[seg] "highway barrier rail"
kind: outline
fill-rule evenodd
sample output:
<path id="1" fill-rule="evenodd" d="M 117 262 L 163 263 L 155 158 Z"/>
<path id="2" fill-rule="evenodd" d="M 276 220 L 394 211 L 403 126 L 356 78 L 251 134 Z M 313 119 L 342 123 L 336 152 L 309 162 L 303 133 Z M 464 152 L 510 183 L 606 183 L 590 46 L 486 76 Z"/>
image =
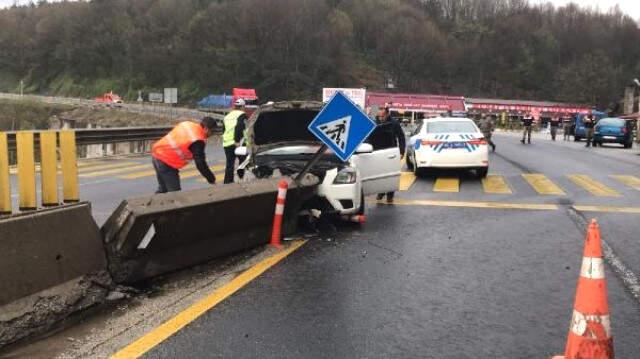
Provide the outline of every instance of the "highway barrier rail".
<path id="1" fill-rule="evenodd" d="M 28 336 L 44 332 L 74 313 L 106 301 L 108 292 L 115 289 L 118 283 L 130 284 L 269 243 L 275 202 L 278 195 L 278 184 L 282 177 L 193 190 L 125 199 L 100 230 L 93 218 L 89 202 L 82 202 L 9 215 L 0 219 L 0 348 Z M 291 235 L 295 230 L 300 210 L 305 202 L 315 195 L 319 178 L 308 174 L 299 184 L 286 177 L 289 187 L 282 219 L 282 235 Z M 32 142 L 33 133 L 18 134 L 17 141 L 20 162 L 25 158 L 22 153 L 33 149 Z M 41 148 L 51 148 L 56 134 L 41 137 Z M 33 173 L 33 160 L 25 165 Z"/>
<path id="2" fill-rule="evenodd" d="M 101 230 L 104 238 L 110 273 L 116 283 L 131 283 L 268 243 L 272 227 L 273 210 L 278 192 L 278 179 L 268 179 L 245 183 L 228 184 L 224 186 L 134 198 L 124 200 L 103 226 Z M 317 177 L 309 176 L 298 186 L 290 180 L 286 206 L 284 211 L 282 231 L 285 235 L 294 231 L 301 205 L 314 195 L 318 181 Z"/>
<path id="3" fill-rule="evenodd" d="M 0 215 L 12 214 L 12 208 L 10 173 L 11 156 L 10 147 L 14 148 L 19 192 L 19 210 L 28 211 L 39 209 L 36 193 L 36 161 L 40 162 L 41 202 L 43 207 L 57 206 L 62 203 L 74 203 L 79 201 L 76 142 L 75 131 L 23 131 L 11 133 L 0 132 Z M 58 186 L 58 167 L 62 173 L 62 201 L 60 201 Z"/>

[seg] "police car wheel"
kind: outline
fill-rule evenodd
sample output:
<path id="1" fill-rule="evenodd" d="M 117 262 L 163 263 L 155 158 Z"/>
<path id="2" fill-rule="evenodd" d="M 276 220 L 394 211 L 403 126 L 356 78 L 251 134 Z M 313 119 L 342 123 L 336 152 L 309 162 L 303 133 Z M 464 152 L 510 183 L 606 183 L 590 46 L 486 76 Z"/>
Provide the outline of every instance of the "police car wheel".
<path id="1" fill-rule="evenodd" d="M 486 178 L 488 174 L 488 167 L 484 167 L 486 168 L 480 168 L 476 169 L 476 175 L 480 178 Z"/>

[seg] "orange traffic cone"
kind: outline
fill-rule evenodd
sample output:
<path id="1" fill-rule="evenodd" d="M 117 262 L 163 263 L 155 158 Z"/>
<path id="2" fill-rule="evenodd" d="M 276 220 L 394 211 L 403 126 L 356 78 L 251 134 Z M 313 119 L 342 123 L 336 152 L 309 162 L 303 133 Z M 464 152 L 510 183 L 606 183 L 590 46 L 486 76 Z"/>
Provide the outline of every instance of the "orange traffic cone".
<path id="1" fill-rule="evenodd" d="M 611 335 L 611 326 L 609 310 L 600 232 L 597 222 L 592 220 L 587 233 L 580 276 L 578 281 L 573 313 L 564 356 L 556 356 L 552 359 L 614 359 L 613 339 Z"/>

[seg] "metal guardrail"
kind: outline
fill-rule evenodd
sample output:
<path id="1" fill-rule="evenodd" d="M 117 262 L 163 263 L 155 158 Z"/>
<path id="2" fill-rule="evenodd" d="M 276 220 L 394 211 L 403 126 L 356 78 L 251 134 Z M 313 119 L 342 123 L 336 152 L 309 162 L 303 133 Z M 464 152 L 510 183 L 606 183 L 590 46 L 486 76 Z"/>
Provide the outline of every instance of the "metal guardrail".
<path id="1" fill-rule="evenodd" d="M 76 135 L 76 145 L 89 145 L 115 143 L 138 141 L 154 141 L 166 135 L 172 128 L 172 126 L 156 126 L 154 127 L 139 127 L 117 128 L 81 129 L 73 129 Z M 8 147 L 11 152 L 16 150 L 16 134 L 23 131 L 6 132 L 8 141 Z M 39 148 L 40 140 L 39 133 L 44 131 L 33 131 L 35 134 L 35 143 L 36 149 Z"/>

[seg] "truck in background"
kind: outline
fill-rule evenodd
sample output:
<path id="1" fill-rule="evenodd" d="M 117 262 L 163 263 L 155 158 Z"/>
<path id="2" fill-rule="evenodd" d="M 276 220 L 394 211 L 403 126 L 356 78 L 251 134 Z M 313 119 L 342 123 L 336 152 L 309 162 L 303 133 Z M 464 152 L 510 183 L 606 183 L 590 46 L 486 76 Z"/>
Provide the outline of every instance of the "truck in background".
<path id="1" fill-rule="evenodd" d="M 232 107 L 236 100 L 243 99 L 246 104 L 246 110 L 249 115 L 253 113 L 258 108 L 258 98 L 254 89 L 233 88 L 231 95 L 224 94 L 220 95 L 211 94 L 205 97 L 198 102 L 197 105 L 200 110 L 214 112 L 226 112 Z"/>
<path id="2" fill-rule="evenodd" d="M 577 115 L 575 119 L 574 136 L 574 141 L 579 141 L 586 137 L 586 132 L 583 121 L 584 117 L 589 114 L 582 113 Z M 608 117 L 606 113 L 594 110 L 592 110 L 591 113 L 594 117 L 596 123 L 603 118 Z"/>
<path id="3" fill-rule="evenodd" d="M 103 103 L 108 105 L 111 104 L 122 104 L 123 102 L 120 96 L 116 94 L 113 93 L 113 91 L 109 91 L 111 92 L 105 93 L 101 96 L 95 98 L 96 103 Z"/>

